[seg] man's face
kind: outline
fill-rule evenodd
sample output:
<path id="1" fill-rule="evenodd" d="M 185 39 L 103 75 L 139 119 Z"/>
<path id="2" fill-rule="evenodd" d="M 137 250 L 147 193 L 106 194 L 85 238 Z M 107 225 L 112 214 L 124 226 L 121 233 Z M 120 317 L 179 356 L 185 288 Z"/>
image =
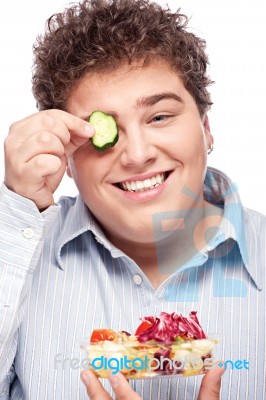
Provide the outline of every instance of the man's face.
<path id="1" fill-rule="evenodd" d="M 157 62 L 145 67 L 137 66 L 124 66 L 112 73 L 101 75 L 95 74 L 85 78 L 72 93 L 69 99 L 67 111 L 86 120 L 93 111 L 99 110 L 115 116 L 119 130 L 119 140 L 115 146 L 101 153 L 94 149 L 91 143 L 82 146 L 73 155 L 69 161 L 69 172 L 73 177 L 83 199 L 98 220 L 109 237 L 114 243 L 118 240 L 139 243 L 152 243 L 154 239 L 152 217 L 154 213 L 189 209 L 196 206 L 195 196 L 202 200 L 202 190 L 206 167 L 206 156 L 208 143 L 212 140 L 209 130 L 207 118 L 202 120 L 194 100 L 184 86 L 181 79 L 163 62 Z M 193 194 L 188 196 L 187 188 Z"/>

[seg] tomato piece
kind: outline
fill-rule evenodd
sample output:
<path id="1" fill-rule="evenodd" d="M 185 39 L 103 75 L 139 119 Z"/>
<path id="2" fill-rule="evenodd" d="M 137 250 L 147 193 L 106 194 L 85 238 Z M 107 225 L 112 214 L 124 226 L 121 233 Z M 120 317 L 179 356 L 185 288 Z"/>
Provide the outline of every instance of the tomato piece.
<path id="1" fill-rule="evenodd" d="M 94 329 L 91 335 L 90 340 L 91 343 L 96 343 L 100 341 L 108 340 L 109 341 L 113 341 L 116 337 L 117 339 L 117 335 L 115 331 L 111 329 Z"/>
<path id="2" fill-rule="evenodd" d="M 136 331 L 135 334 L 136 336 L 139 335 L 148 329 L 153 325 L 151 322 L 147 321 L 143 321 L 139 326 Z"/>

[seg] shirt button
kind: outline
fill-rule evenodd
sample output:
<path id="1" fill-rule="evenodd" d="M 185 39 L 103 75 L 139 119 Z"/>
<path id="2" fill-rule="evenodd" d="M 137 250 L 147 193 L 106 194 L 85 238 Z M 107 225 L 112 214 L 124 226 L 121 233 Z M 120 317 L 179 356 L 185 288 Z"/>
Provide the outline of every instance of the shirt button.
<path id="1" fill-rule="evenodd" d="M 30 228 L 25 228 L 23 231 L 23 236 L 28 239 L 29 239 L 33 238 L 34 234 L 34 230 Z"/>
<path id="2" fill-rule="evenodd" d="M 142 282 L 142 277 L 140 275 L 136 274 L 133 276 L 134 283 L 137 285 L 140 285 Z"/>

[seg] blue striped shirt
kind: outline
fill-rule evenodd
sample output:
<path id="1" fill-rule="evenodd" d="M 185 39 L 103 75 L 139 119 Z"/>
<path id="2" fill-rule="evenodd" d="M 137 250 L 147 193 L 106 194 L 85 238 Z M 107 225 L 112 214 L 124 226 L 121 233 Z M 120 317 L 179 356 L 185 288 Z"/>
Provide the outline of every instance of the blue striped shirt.
<path id="1" fill-rule="evenodd" d="M 155 290 L 135 262 L 111 244 L 80 197 L 65 197 L 41 214 L 33 202 L 10 191 L 2 184 L 0 194 L 0 398 L 16 400 L 80 400 L 88 398 L 79 376 L 81 368 L 80 361 L 84 356 L 80 347 L 80 339 L 90 335 L 92 329 L 104 327 L 134 332 L 141 316 L 158 315 L 161 311 L 181 313 L 186 316 L 194 309 L 203 328 L 210 336 L 214 335 L 222 339 L 215 352 L 215 359 L 241 361 L 242 368 L 228 366 L 223 378 L 222 389 L 222 399 L 246 400 L 251 399 L 261 400 L 266 398 L 265 342 L 266 332 L 265 262 L 266 218 L 257 212 L 246 209 L 241 205 L 236 186 L 221 172 L 213 168 L 208 168 L 204 188 L 205 199 L 223 208 L 223 219 L 215 235 L 202 251 L 196 253 L 173 273 Z M 172 376 L 168 378 L 159 378 L 131 381 L 131 385 L 144 400 L 166 399 L 196 400 L 202 376 L 184 377 Z M 103 380 L 105 387 L 111 392 L 108 381 Z"/>

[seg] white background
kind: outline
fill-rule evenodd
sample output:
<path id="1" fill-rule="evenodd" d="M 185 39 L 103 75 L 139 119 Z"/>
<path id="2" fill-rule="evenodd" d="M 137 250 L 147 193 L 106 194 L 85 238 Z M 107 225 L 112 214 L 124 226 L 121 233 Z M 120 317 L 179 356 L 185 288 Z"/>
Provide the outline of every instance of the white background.
<path id="1" fill-rule="evenodd" d="M 266 214 L 266 184 L 265 180 L 266 172 L 265 138 L 266 134 L 266 26 L 266 12 L 263 0 L 187 0 L 169 0 L 168 5 L 175 10 L 180 6 L 182 12 L 191 16 L 190 25 L 194 33 L 206 39 L 211 65 L 210 71 L 212 79 L 217 82 L 211 89 L 214 105 L 210 114 L 211 129 L 215 139 L 215 149 L 209 159 L 209 164 L 223 170 L 237 183 L 241 197 L 245 205 Z M 0 133 L 1 150 L 0 157 L 0 180 L 4 178 L 3 142 L 10 124 L 36 111 L 35 104 L 31 91 L 32 45 L 37 35 L 43 32 L 45 20 L 54 12 L 61 11 L 66 2 L 62 0 L 13 0 L 1 4 L 0 44 L 1 52 L 1 88 Z M 55 194 L 57 199 L 61 194 L 76 195 L 76 189 L 72 181 L 66 177 Z"/>

